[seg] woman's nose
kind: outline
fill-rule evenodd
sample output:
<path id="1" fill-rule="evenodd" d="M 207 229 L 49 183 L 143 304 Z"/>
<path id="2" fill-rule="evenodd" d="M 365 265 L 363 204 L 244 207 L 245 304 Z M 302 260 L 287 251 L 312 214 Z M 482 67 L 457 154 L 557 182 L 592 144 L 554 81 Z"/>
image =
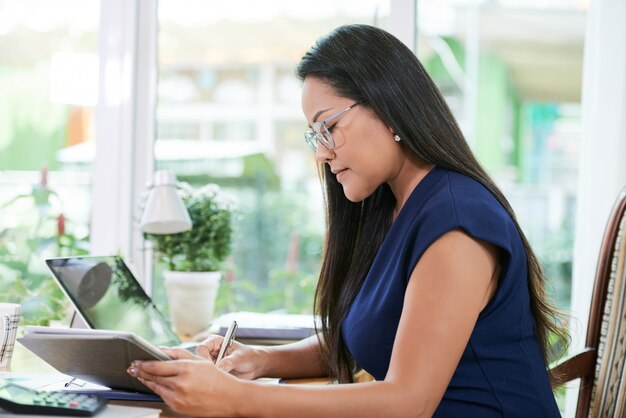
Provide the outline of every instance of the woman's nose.
<path id="1" fill-rule="evenodd" d="M 330 150 L 320 143 L 318 143 L 317 149 L 315 154 L 315 158 L 318 163 L 322 163 L 327 162 L 333 159 L 335 155 L 334 151 Z"/>

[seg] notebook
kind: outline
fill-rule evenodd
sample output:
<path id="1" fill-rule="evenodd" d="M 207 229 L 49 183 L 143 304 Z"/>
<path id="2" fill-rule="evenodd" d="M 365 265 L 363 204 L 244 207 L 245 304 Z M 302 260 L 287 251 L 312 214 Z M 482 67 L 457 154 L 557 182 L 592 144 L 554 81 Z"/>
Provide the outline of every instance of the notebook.
<path id="1" fill-rule="evenodd" d="M 55 280 L 71 301 L 82 319 L 92 329 L 125 331 L 130 332 L 146 340 L 155 346 L 184 346 L 189 349 L 194 345 L 182 343 L 163 314 L 156 307 L 120 256 L 79 256 L 73 257 L 54 258 L 45 260 Z"/>

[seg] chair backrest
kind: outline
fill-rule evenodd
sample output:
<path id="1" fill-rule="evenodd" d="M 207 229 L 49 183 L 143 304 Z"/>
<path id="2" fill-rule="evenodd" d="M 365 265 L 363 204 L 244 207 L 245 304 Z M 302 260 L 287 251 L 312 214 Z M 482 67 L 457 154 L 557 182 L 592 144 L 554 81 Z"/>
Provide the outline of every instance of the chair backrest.
<path id="1" fill-rule="evenodd" d="M 581 377 L 581 382 L 576 417 L 619 417 L 626 416 L 626 272 L 625 264 L 626 258 L 626 187 L 620 194 L 609 219 L 603 239 L 598 262 L 590 310 L 585 349 L 580 353 L 557 366 L 557 371 L 569 381 Z"/>

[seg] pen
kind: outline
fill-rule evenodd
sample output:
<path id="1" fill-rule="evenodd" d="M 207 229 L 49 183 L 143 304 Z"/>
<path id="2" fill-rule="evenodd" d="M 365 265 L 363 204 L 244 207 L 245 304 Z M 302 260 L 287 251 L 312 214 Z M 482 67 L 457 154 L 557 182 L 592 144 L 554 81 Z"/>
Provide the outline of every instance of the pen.
<path id="1" fill-rule="evenodd" d="M 215 363 L 218 363 L 224 356 L 228 347 L 230 347 L 235 338 L 236 333 L 237 329 L 237 322 L 233 320 L 228 328 L 224 337 L 224 340 L 222 344 L 218 355 L 216 359 Z"/>

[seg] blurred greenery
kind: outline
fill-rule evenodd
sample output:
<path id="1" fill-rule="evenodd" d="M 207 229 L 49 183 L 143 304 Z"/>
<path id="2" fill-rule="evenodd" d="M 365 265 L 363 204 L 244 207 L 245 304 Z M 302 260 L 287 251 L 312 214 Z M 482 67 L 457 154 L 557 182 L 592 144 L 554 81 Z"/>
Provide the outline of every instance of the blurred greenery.
<path id="1" fill-rule="evenodd" d="M 301 191 L 284 191 L 273 189 L 240 187 L 230 191 L 237 201 L 247 203 L 238 207 L 233 213 L 233 236 L 232 251 L 223 268 L 223 275 L 216 303 L 216 314 L 237 311 L 253 311 L 260 312 L 279 311 L 289 313 L 312 314 L 313 298 L 320 266 L 323 236 L 309 218 L 309 209 Z M 153 296 L 157 305 L 164 313 L 168 310 L 161 270 L 167 267 L 162 263 L 155 268 Z"/>
<path id="2" fill-rule="evenodd" d="M 115 263 L 115 268 L 111 271 L 108 265 L 104 264 L 112 275 L 111 279 L 114 284 L 120 300 L 124 302 L 130 300 L 133 306 L 141 306 L 145 308 L 150 305 L 150 301 L 143 297 L 144 292 L 139 283 L 136 281 L 129 280 L 129 276 L 127 274 L 127 268 L 125 262 L 120 258 L 116 258 Z"/>
<path id="3" fill-rule="evenodd" d="M 224 280 L 221 284 L 216 305 L 216 312 L 223 313 L 237 311 L 279 312 L 302 314 L 312 314 L 313 297 L 317 281 L 317 275 L 303 272 L 291 272 L 280 269 L 273 269 L 266 283 L 257 283 L 248 279 L 239 279 L 232 281 Z"/>
<path id="4" fill-rule="evenodd" d="M 561 309 L 568 310 L 570 307 L 571 293 L 571 282 L 572 278 L 574 227 L 565 222 L 559 229 L 548 234 L 538 252 L 539 257 L 547 279 L 547 292 L 555 306 Z"/>
<path id="5" fill-rule="evenodd" d="M 0 91 L 2 95 L 0 102 L 0 147 L 0 170 L 38 170 L 44 161 L 50 169 L 57 169 L 58 163 L 54 155 L 57 150 L 63 147 L 66 139 L 66 128 L 67 106 L 51 102 L 47 93 L 50 88 L 50 68 L 46 65 L 41 65 L 31 68 L 26 68 L 22 66 L 12 68 L 5 65 L 0 65 Z"/>
<path id="6" fill-rule="evenodd" d="M 64 217 L 58 195 L 47 184 L 47 170 L 43 168 L 40 183 L 33 186 L 29 193 L 19 195 L 0 206 L 4 215 L 14 214 L 18 222 L 14 225 L 0 230 L 0 302 L 9 302 L 20 303 L 23 324 L 42 325 L 49 325 L 51 321 L 69 321 L 69 302 L 52 278 L 44 263 L 45 258 L 51 257 L 88 254 L 88 236 L 76 236 L 73 232 L 77 227 L 69 220 Z"/>
<path id="7" fill-rule="evenodd" d="M 235 235 L 231 260 L 218 296 L 216 308 L 218 313 L 240 310 L 252 310 L 260 312 L 276 311 L 312 314 L 313 296 L 320 267 L 323 236 L 309 218 L 310 211 L 303 190 L 264 190 L 251 199 L 246 199 L 248 206 L 240 207 L 234 229 Z"/>

